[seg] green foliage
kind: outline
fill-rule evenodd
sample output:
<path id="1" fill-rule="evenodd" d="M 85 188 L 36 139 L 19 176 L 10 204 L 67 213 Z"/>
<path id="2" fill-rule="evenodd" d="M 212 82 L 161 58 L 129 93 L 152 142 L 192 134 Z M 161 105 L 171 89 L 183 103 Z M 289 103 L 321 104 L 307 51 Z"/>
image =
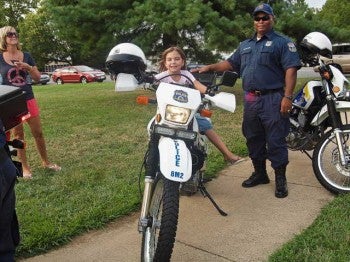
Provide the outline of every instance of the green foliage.
<path id="1" fill-rule="evenodd" d="M 140 46 L 149 59 L 156 61 L 162 51 L 171 45 L 178 45 L 184 49 L 188 59 L 202 63 L 211 63 L 220 59 L 220 51 L 232 52 L 240 42 L 253 34 L 253 22 L 250 16 L 256 5 L 262 1 L 252 0 L 241 1 L 233 0 L 176 0 L 172 1 L 160 0 L 131 1 L 117 0 L 113 1 L 107 0 L 40 0 L 40 8 L 36 9 L 38 0 L 12 1 L 10 5 L 0 0 L 0 9 L 4 15 L 0 19 L 0 23 L 19 25 L 20 33 L 24 35 L 23 42 L 24 49 L 33 53 L 40 66 L 49 60 L 67 61 L 73 64 L 85 64 L 99 68 L 103 68 L 107 56 L 112 47 L 122 42 L 131 42 Z M 333 43 L 348 41 L 350 33 L 348 20 L 350 2 L 346 0 L 328 0 L 321 11 L 308 8 L 304 0 L 276 0 L 271 2 L 277 17 L 276 30 L 290 37 L 297 43 L 307 34 L 312 31 L 319 31 L 325 33 Z M 27 14 L 36 8 L 32 15 Z"/>
<path id="2" fill-rule="evenodd" d="M 0 9 L 1 13 L 0 20 L 0 27 L 8 25 L 12 26 L 16 28 L 17 28 L 19 22 L 24 20 L 24 16 L 29 13 L 30 13 L 35 9 L 37 8 L 38 2 L 41 0 L 14 0 L 8 1 L 0 0 Z"/>
<path id="3" fill-rule="evenodd" d="M 346 0 L 328 0 L 321 11 L 317 14 L 317 18 L 322 21 L 328 21 L 329 23 L 323 28 L 327 35 L 330 35 L 331 38 L 333 38 L 333 42 L 350 42 L 350 26 L 349 22 L 350 12 L 350 2 Z"/>
<path id="4" fill-rule="evenodd" d="M 25 20 L 19 23 L 20 40 L 23 46 L 25 51 L 30 51 L 32 57 L 34 57 L 39 70 L 43 70 L 45 64 L 56 60 L 60 57 L 63 58 L 59 60 L 65 61 L 63 60 L 70 55 L 65 48 L 65 44 L 57 38 L 56 33 L 57 30 L 53 27 L 47 14 L 43 9 L 39 9 L 36 14 L 32 13 L 27 15 Z"/>

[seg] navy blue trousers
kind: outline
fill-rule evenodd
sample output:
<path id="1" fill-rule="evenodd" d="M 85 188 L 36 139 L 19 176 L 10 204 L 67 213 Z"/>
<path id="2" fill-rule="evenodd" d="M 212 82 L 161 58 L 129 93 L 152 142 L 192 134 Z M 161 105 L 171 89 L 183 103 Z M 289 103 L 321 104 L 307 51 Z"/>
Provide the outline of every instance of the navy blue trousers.
<path id="1" fill-rule="evenodd" d="M 283 90 L 280 92 L 276 92 L 258 96 L 251 93 L 245 93 L 244 100 L 244 111 L 242 129 L 244 135 L 246 139 L 247 145 L 249 152 L 249 157 L 253 160 L 261 161 L 270 160 L 272 168 L 276 168 L 288 164 L 288 147 L 285 139 L 289 131 L 289 117 L 281 115 L 280 111 L 281 101 L 283 97 Z"/>
<path id="2" fill-rule="evenodd" d="M 0 262 L 10 262 L 14 261 L 15 248 L 19 243 L 19 231 L 18 222 L 15 209 L 15 193 L 14 188 L 16 181 L 17 172 L 15 167 L 10 158 L 6 156 L 6 158 L 0 160 Z"/>

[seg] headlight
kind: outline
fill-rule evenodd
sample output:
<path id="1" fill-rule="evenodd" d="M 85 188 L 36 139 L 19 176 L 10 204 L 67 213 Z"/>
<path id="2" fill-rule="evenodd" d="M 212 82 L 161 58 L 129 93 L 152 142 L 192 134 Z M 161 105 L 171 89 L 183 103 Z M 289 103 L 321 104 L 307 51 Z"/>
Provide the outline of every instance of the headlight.
<path id="1" fill-rule="evenodd" d="M 166 120 L 177 123 L 184 124 L 187 122 L 190 116 L 192 110 L 184 108 L 171 105 L 167 105 L 166 107 L 165 118 Z"/>

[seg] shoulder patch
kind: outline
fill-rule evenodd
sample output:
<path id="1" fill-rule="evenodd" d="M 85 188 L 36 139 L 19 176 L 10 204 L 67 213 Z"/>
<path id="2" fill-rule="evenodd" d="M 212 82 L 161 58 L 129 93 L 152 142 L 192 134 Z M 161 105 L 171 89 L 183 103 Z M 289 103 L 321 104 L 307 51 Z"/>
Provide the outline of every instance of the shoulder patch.
<path id="1" fill-rule="evenodd" d="M 289 42 L 288 45 L 289 50 L 292 52 L 296 52 L 297 50 L 295 45 L 293 44 L 295 43 Z"/>

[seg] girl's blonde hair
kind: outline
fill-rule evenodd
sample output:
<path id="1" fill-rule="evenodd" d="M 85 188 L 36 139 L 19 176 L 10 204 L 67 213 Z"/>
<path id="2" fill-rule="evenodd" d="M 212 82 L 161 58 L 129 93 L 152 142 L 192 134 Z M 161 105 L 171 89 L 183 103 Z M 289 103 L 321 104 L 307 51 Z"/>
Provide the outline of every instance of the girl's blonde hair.
<path id="1" fill-rule="evenodd" d="M 6 35 L 9 32 L 14 32 L 17 30 L 14 27 L 10 26 L 5 26 L 1 28 L 0 29 L 0 52 L 3 52 L 7 50 Z M 21 50 L 21 47 L 19 41 L 18 41 L 17 45 L 17 49 L 20 50 Z"/>
<path id="2" fill-rule="evenodd" d="M 161 56 L 161 59 L 159 68 L 159 72 L 162 72 L 167 70 L 166 65 L 165 67 L 166 60 L 166 56 L 171 52 L 175 51 L 179 53 L 184 62 L 184 64 L 182 68 L 180 69 L 185 70 L 186 68 L 186 58 L 185 54 L 181 48 L 176 46 L 172 46 L 164 51 L 163 52 Z"/>

